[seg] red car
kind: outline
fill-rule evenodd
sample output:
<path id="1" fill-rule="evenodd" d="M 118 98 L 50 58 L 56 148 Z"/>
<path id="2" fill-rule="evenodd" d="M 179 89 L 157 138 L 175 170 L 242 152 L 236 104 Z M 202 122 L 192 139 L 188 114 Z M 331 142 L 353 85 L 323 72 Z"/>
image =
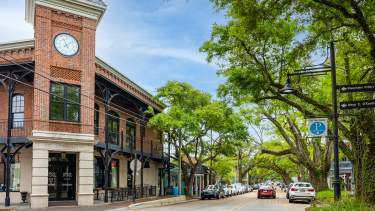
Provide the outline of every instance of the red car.
<path id="1" fill-rule="evenodd" d="M 262 186 L 258 189 L 257 196 L 258 200 L 259 198 L 266 197 L 271 198 L 269 197 L 276 198 L 276 192 L 274 188 L 270 186 Z"/>

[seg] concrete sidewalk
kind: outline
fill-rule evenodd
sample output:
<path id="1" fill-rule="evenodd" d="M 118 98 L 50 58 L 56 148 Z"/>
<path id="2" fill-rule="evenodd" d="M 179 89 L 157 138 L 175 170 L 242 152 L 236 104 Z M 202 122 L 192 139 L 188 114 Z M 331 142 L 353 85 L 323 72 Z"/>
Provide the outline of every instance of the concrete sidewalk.
<path id="1" fill-rule="evenodd" d="M 171 198 L 169 197 L 159 197 L 157 198 L 138 199 L 135 203 L 131 201 L 122 201 L 110 203 L 102 203 L 96 204 L 92 206 L 77 206 L 73 205 L 69 206 L 60 206 L 50 207 L 42 209 L 32 209 L 28 207 L 10 207 L 14 209 L 12 210 L 33 211 L 37 211 L 41 210 L 50 211 L 68 211 L 66 210 L 73 211 L 99 211 L 112 210 L 121 209 L 128 210 L 127 207 L 132 204 L 150 201 L 158 200 L 162 199 Z"/>

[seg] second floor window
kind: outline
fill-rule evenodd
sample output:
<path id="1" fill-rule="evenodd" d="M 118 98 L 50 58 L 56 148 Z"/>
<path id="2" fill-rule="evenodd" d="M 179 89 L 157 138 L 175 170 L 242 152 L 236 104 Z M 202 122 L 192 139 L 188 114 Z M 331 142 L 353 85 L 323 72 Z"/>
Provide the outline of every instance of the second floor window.
<path id="1" fill-rule="evenodd" d="M 23 127 L 24 123 L 24 96 L 22 95 L 17 94 L 12 97 L 12 127 L 15 128 L 19 128 Z"/>
<path id="2" fill-rule="evenodd" d="M 94 106 L 94 134 L 97 135 L 99 134 L 99 107 L 96 103 Z"/>
<path id="3" fill-rule="evenodd" d="M 50 120 L 58 120 L 76 122 L 80 122 L 80 88 L 74 85 L 62 84 L 51 83 L 50 111 Z"/>
<path id="4" fill-rule="evenodd" d="M 109 143 L 114 144 L 118 144 L 119 142 L 119 117 L 117 113 L 112 111 L 111 110 L 108 114 L 108 123 L 107 127 L 108 129 Z"/>
<path id="5" fill-rule="evenodd" d="M 135 125 L 134 120 L 130 119 L 127 119 L 126 124 L 126 144 L 128 148 L 134 148 L 135 138 L 136 137 L 135 134 Z"/>

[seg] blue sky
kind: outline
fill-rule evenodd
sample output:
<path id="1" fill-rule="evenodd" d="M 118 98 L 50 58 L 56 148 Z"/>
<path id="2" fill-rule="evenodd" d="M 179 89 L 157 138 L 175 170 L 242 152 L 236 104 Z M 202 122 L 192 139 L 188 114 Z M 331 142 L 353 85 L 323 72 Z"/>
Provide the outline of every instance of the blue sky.
<path id="1" fill-rule="evenodd" d="M 108 6 L 107 10 L 97 30 L 96 46 L 96 55 L 100 57 L 147 90 L 154 94 L 157 87 L 161 86 L 168 80 L 186 81 L 203 90 L 215 95 L 217 85 L 224 80 L 216 75 L 217 66 L 211 64 L 206 64 L 205 55 L 197 51 L 202 43 L 209 38 L 212 24 L 217 23 L 223 23 L 225 19 L 224 15 L 214 10 L 209 0 L 104 0 Z M 0 42 L 4 42 L 21 39 L 33 38 L 33 27 L 24 21 L 24 0 L 2 0 L 0 4 Z"/>

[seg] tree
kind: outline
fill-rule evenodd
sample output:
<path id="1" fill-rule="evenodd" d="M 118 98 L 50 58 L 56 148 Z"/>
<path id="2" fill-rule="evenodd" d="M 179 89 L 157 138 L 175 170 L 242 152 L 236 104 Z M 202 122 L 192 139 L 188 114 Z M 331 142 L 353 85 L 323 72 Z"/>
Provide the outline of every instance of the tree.
<path id="1" fill-rule="evenodd" d="M 300 112 L 306 117 L 317 116 L 330 116 L 329 76 L 294 79 L 293 83 L 303 84 L 303 90 L 298 90 L 290 96 L 281 95 L 278 90 L 282 88 L 288 73 L 314 63 L 310 56 L 315 54 L 332 39 L 338 41 L 337 46 L 338 51 L 337 64 L 344 67 L 344 74 L 338 71 L 338 81 L 350 82 L 356 83 L 374 80 L 375 42 L 374 34 L 375 28 L 374 20 L 375 8 L 374 1 L 304 0 L 299 1 L 283 0 L 279 1 L 265 0 L 213 0 L 214 5 L 219 9 L 225 9 L 230 19 L 226 24 L 213 26 L 211 38 L 203 44 L 201 50 L 207 53 L 208 60 L 223 61 L 219 73 L 226 77 L 226 82 L 219 87 L 219 92 L 224 99 L 237 105 L 259 104 L 265 101 L 280 101 Z M 338 124 L 341 136 L 350 141 L 350 146 L 340 138 L 339 145 L 342 152 L 352 161 L 355 168 L 356 188 L 356 198 L 362 198 L 371 203 L 375 203 L 375 158 L 375 116 L 373 110 L 347 112 L 345 116 L 339 118 Z M 370 97 L 364 94 L 357 94 L 353 97 L 360 99 Z M 348 97 L 341 95 L 340 100 Z"/>
<path id="2" fill-rule="evenodd" d="M 157 98 L 168 106 L 165 112 L 154 115 L 149 121 L 149 125 L 170 134 L 170 142 L 176 150 L 176 160 L 179 156 L 183 156 L 183 169 L 183 177 L 187 186 L 186 193 L 190 197 L 197 167 L 225 152 L 229 149 L 233 139 L 243 139 L 247 137 L 247 131 L 240 117 L 235 113 L 225 104 L 218 101 L 212 100 L 210 95 L 191 86 L 190 84 L 176 81 L 168 81 L 166 85 L 157 89 Z M 211 130 L 215 135 L 212 140 L 208 136 Z"/>

